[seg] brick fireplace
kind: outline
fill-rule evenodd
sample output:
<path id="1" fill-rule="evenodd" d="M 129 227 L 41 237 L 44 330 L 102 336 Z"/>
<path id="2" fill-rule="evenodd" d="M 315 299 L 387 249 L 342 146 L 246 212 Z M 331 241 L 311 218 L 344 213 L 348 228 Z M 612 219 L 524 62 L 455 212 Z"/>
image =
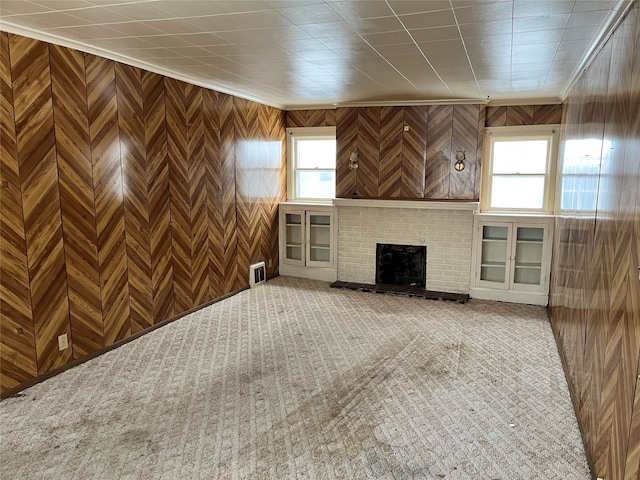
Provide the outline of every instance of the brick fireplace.
<path id="1" fill-rule="evenodd" d="M 427 246 L 426 271 L 426 289 L 457 293 L 469 293 L 473 221 L 473 212 L 477 207 L 477 202 L 447 202 L 347 199 L 335 199 L 334 204 L 338 209 L 338 281 L 374 284 L 376 280 L 376 247 L 377 243 L 423 246 Z"/>

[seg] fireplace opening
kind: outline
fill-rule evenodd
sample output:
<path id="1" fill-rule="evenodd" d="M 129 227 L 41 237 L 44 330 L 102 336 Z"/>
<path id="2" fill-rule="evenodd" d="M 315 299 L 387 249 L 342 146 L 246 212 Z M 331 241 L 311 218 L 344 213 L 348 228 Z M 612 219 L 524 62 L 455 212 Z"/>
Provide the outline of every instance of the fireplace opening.
<path id="1" fill-rule="evenodd" d="M 416 287 L 426 287 L 426 246 L 383 244 L 376 244 L 376 283 L 379 284 L 413 286 Z"/>

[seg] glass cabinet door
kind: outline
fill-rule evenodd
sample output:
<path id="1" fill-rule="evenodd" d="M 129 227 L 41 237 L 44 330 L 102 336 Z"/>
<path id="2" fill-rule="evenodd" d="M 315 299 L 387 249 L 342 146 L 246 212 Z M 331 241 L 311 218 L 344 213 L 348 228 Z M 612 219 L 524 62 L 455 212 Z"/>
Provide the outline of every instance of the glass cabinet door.
<path id="1" fill-rule="evenodd" d="M 285 217 L 285 260 L 287 263 L 298 264 L 303 264 L 304 262 L 303 220 L 303 212 L 296 212 L 294 213 L 287 213 Z"/>
<path id="2" fill-rule="evenodd" d="M 516 226 L 515 247 L 515 257 L 513 283 L 521 285 L 541 285 L 541 279 L 543 256 L 544 227 L 524 227 Z"/>
<path id="3" fill-rule="evenodd" d="M 480 281 L 485 282 L 490 282 L 495 287 L 502 285 L 506 288 L 508 281 L 508 264 L 510 227 L 506 225 L 482 225 L 482 245 L 481 252 Z"/>
<path id="4" fill-rule="evenodd" d="M 307 212 L 307 227 L 308 249 L 307 265 L 326 266 L 332 264 L 332 251 L 331 247 L 332 229 L 331 215 L 311 212 Z"/>

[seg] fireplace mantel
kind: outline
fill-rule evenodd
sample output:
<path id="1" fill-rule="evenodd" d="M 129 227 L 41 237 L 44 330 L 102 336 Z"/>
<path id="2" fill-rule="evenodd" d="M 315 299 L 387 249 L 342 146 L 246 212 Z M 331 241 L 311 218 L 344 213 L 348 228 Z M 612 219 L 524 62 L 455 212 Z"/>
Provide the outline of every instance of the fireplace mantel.
<path id="1" fill-rule="evenodd" d="M 333 205 L 339 207 L 356 207 L 379 208 L 399 208 L 429 210 L 456 210 L 477 211 L 480 202 L 470 201 L 436 201 L 404 200 L 389 200 L 367 199 L 350 199 L 336 198 L 332 200 Z"/>

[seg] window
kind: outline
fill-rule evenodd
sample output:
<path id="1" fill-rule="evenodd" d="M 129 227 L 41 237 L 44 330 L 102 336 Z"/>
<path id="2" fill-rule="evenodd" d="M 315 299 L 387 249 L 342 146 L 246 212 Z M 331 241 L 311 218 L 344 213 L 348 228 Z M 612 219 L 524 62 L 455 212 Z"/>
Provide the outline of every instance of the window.
<path id="1" fill-rule="evenodd" d="M 558 126 L 545 125 L 541 126 L 499 127 L 487 129 L 486 142 L 486 154 L 487 164 L 484 170 L 481 204 L 483 210 L 549 212 L 553 210 L 554 167 L 556 152 L 556 141 Z"/>
<path id="2" fill-rule="evenodd" d="M 320 201 L 335 198 L 336 139 L 335 127 L 287 128 L 287 143 L 288 167 L 287 172 L 288 200 Z"/>

